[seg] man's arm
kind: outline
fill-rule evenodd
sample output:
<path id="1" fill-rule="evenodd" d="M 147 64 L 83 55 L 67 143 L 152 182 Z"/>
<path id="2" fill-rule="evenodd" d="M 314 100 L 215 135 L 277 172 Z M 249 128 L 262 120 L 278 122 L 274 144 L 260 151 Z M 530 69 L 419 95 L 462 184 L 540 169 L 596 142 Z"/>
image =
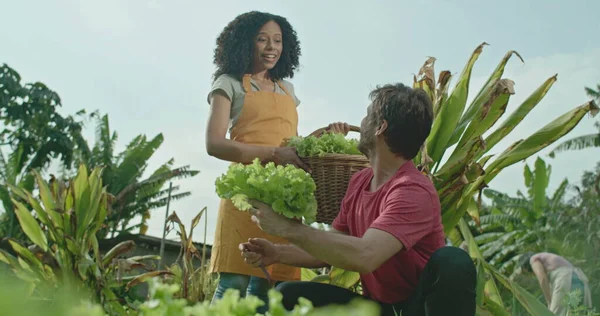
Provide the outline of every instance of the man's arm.
<path id="1" fill-rule="evenodd" d="M 298 227 L 296 222 L 293 228 L 285 231 L 287 234 L 286 238 L 313 256 L 335 266 L 348 270 L 364 273 L 370 273 L 377 269 L 394 255 L 404 249 L 409 249 L 422 238 L 431 231 L 432 219 L 437 210 L 433 206 L 432 198 L 428 192 L 417 186 L 411 185 L 403 185 L 394 188 L 382 206 L 383 210 L 376 220 L 372 222 L 362 237 L 356 237 L 330 234 L 326 232 L 317 231 L 307 226 Z"/>
<path id="2" fill-rule="evenodd" d="M 431 196 L 428 192 L 417 186 L 408 185 L 394 188 L 384 203 L 382 212 L 362 237 L 357 237 L 326 232 L 317 230 L 286 218 L 274 212 L 268 205 L 255 201 L 251 201 L 255 208 L 250 210 L 253 221 L 264 231 L 270 234 L 283 237 L 312 256 L 330 265 L 344 269 L 361 273 L 369 273 L 375 270 L 397 253 L 404 249 L 409 249 L 424 236 L 431 232 L 432 218 L 439 210 L 433 207 Z"/>
<path id="3" fill-rule="evenodd" d="M 279 258 L 276 262 L 288 265 L 303 268 L 307 268 L 311 269 L 316 268 L 320 268 L 329 266 L 327 263 L 317 259 L 303 250 L 294 245 L 288 244 L 277 244 L 276 247 Z"/>
<path id="4" fill-rule="evenodd" d="M 291 244 L 277 244 L 276 246 L 278 258 L 277 262 L 293 266 L 307 268 L 319 268 L 331 266 L 326 262 L 318 259 L 304 250 L 295 245 Z M 346 235 L 346 233 L 333 229 L 329 233 L 341 235 Z"/>
<path id="5" fill-rule="evenodd" d="M 549 307 L 550 303 L 551 305 L 551 294 L 550 287 L 547 275 L 545 269 L 543 265 L 540 261 L 536 260 L 534 260 L 531 264 L 532 269 L 537 278 L 545 298 Z"/>
<path id="6" fill-rule="evenodd" d="M 246 263 L 250 264 L 256 267 L 263 265 L 268 266 L 275 263 L 280 263 L 293 266 L 307 268 L 318 268 L 330 266 L 327 263 L 316 258 L 300 248 L 292 244 L 274 244 L 266 239 L 256 238 L 251 238 L 248 242 L 240 244 L 240 249 L 244 258 Z M 337 234 L 345 234 L 344 232 L 332 229 L 332 233 Z"/>
<path id="7" fill-rule="evenodd" d="M 390 234 L 381 230 L 375 229 L 369 229 L 362 238 L 322 231 L 297 223 L 285 238 L 302 249 L 309 255 L 315 258 L 318 258 L 330 265 L 351 271 L 355 271 L 363 274 L 372 272 L 380 266 L 391 257 L 403 248 L 403 244 L 396 238 Z"/>

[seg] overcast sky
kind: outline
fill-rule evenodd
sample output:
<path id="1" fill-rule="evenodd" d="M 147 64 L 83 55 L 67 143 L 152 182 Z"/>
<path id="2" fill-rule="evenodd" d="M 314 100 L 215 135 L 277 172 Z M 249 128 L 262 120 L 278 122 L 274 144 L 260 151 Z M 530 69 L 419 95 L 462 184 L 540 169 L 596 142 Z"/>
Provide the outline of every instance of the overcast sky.
<path id="1" fill-rule="evenodd" d="M 190 1 L 171 0 L 139 1 L 0 0 L 0 60 L 17 70 L 26 82 L 41 81 L 59 93 L 63 102 L 62 114 L 71 114 L 83 108 L 109 114 L 111 128 L 119 133 L 119 152 L 135 136 L 142 133 L 150 137 L 163 132 L 166 141 L 150 161 L 153 168 L 174 156 L 177 165 L 190 165 L 201 172 L 197 177 L 179 182 L 192 196 L 171 205 L 187 225 L 204 206 L 208 207 L 208 242 L 212 242 L 218 202 L 214 189 L 215 180 L 229 165 L 207 155 L 204 148 L 204 134 L 208 110 L 206 99 L 213 71 L 212 56 L 216 38 L 225 25 L 238 14 L 251 10 L 264 10 L 287 17 L 297 31 L 302 46 L 301 69 L 293 80 L 297 94 L 302 102 L 299 108 L 300 133 L 304 135 L 333 121 L 344 121 L 358 125 L 365 112 L 368 92 L 377 85 L 393 82 L 412 83 L 412 78 L 429 55 L 437 57 L 436 71 L 449 70 L 458 75 L 472 52 L 481 42 L 489 42 L 474 69 L 471 92 L 473 97 L 507 50 L 515 49 L 525 60 L 524 64 L 514 58 L 509 64 L 504 76 L 515 81 L 515 93 L 506 112 L 511 112 L 546 79 L 558 72 L 558 80 L 542 102 L 493 152 L 499 153 L 516 140 L 524 138 L 561 114 L 587 101 L 583 88 L 600 82 L 600 23 L 598 19 L 600 1 L 450 1 L 434 0 L 425 2 L 409 1 Z M 552 164 L 551 191 L 565 178 L 577 183 L 583 171 L 593 168 L 598 158 L 598 148 L 563 154 L 548 162 Z M 512 194 L 523 187 L 523 164 L 519 163 L 505 170 L 489 186 Z M 164 213 L 163 209 L 153 212 L 149 234 L 161 237 Z M 567 137 L 595 132 L 594 119 L 586 117 Z M 85 132 L 91 140 L 94 136 L 94 125 Z M 201 241 L 202 229 L 198 228 L 194 240 Z M 533 163 L 535 156 L 527 161 Z"/>

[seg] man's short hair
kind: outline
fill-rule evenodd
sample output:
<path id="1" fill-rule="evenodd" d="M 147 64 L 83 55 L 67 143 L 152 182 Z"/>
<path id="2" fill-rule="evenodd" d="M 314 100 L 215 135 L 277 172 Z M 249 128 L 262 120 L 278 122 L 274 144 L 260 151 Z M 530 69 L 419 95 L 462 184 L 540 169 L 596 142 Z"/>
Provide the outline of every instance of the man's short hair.
<path id="1" fill-rule="evenodd" d="M 383 120 L 387 121 L 388 126 L 384 134 L 385 140 L 391 151 L 402 156 L 406 159 L 413 159 L 418 153 L 431 131 L 433 120 L 433 107 L 431 101 L 423 89 L 414 89 L 399 83 L 397 84 L 390 84 L 378 87 L 370 93 L 376 124 L 380 124 Z"/>

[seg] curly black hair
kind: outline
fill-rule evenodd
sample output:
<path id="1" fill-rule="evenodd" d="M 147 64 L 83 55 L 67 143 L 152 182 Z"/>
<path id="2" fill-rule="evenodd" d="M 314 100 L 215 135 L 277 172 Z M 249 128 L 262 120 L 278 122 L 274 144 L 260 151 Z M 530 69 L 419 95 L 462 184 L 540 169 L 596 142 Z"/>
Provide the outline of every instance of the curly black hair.
<path id="1" fill-rule="evenodd" d="M 251 70 L 255 38 L 263 25 L 271 21 L 276 22 L 280 27 L 282 31 L 283 47 L 279 60 L 273 69 L 269 70 L 269 76 L 275 81 L 287 78 L 293 78 L 294 72 L 299 67 L 299 58 L 301 54 L 300 44 L 296 32 L 289 23 L 286 18 L 273 14 L 255 11 L 251 11 L 238 16 L 226 26 L 218 37 L 216 42 L 217 46 L 214 52 L 214 64 L 218 67 L 213 75 L 213 80 L 224 74 L 230 75 L 240 79 Z"/>

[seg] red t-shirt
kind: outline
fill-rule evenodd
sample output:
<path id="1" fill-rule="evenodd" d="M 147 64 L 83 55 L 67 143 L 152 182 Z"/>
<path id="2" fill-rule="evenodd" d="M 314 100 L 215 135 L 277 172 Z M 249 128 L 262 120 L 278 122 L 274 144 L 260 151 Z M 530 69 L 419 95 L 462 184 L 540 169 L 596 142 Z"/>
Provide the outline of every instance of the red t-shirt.
<path id="1" fill-rule="evenodd" d="M 394 176 L 375 192 L 369 192 L 373 172 L 371 168 L 364 169 L 353 176 L 350 182 L 339 213 L 332 225 L 335 229 L 360 238 L 370 228 L 380 229 L 394 236 L 404 245 L 403 249 L 370 274 L 361 274 L 363 292 L 365 296 L 380 302 L 393 304 L 406 300 L 415 290 L 424 267 L 433 252 L 445 245 L 445 238 L 441 221 L 440 205 L 437 192 L 431 181 L 417 170 L 412 161 L 407 161 Z"/>

